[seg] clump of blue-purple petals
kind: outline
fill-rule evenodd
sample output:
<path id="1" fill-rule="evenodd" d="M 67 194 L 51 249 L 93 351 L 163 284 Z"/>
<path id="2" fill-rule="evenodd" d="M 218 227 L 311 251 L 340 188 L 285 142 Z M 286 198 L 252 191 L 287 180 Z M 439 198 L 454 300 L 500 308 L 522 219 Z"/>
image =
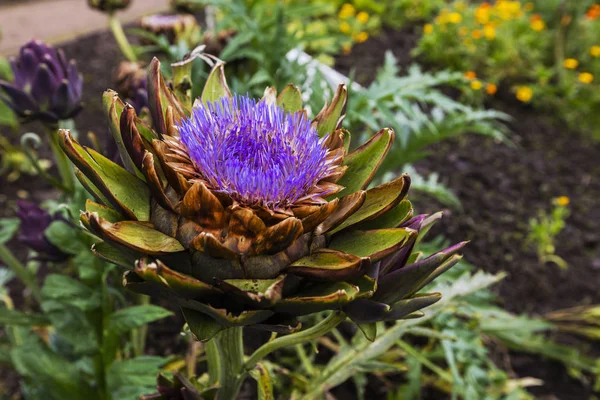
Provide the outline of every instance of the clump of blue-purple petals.
<path id="1" fill-rule="evenodd" d="M 191 118 L 182 121 L 179 127 L 181 140 L 188 150 L 190 157 L 199 173 L 212 190 L 224 192 L 240 203 L 248 205 L 258 205 L 272 208 L 288 206 L 306 196 L 329 171 L 326 147 L 304 112 L 287 113 L 279 106 L 245 96 L 236 95 L 233 99 L 225 97 L 213 103 L 203 104 L 194 107 Z"/>
<path id="2" fill-rule="evenodd" d="M 20 224 L 17 239 L 24 245 L 38 253 L 37 259 L 45 261 L 61 261 L 69 257 L 46 238 L 45 232 L 52 222 L 63 219 L 60 217 L 52 216 L 47 212 L 34 203 L 20 200 L 17 204 L 18 208 L 17 215 L 20 220 Z"/>
<path id="3" fill-rule="evenodd" d="M 81 101 L 83 81 L 74 60 L 68 62 L 62 50 L 54 48 L 39 40 L 32 40 L 21 47 L 18 57 L 10 59 L 14 79 L 13 83 L 0 80 L 0 100 L 4 101 L 23 121 L 40 120 L 46 123 L 54 124 L 61 120 L 69 119 L 75 117 L 82 109 Z"/>

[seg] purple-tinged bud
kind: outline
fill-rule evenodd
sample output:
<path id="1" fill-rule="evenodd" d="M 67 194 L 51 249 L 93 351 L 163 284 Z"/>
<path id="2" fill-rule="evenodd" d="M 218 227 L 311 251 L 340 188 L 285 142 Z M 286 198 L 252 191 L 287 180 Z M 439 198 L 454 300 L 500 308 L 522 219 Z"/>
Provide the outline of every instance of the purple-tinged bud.
<path id="1" fill-rule="evenodd" d="M 46 238 L 45 231 L 53 221 L 60 220 L 60 217 L 54 217 L 34 203 L 25 201 L 19 201 L 17 215 L 21 222 L 17 239 L 26 246 L 38 253 L 38 259 L 46 261 L 61 261 L 69 257 Z"/>

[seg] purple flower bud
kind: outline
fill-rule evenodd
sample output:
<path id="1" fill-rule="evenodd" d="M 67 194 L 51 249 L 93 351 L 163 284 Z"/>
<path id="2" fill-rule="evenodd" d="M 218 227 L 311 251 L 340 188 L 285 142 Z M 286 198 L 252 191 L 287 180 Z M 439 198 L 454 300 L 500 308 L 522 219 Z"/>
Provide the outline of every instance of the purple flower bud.
<path id="1" fill-rule="evenodd" d="M 63 52 L 52 47 L 39 40 L 32 40 L 25 44 L 20 50 L 19 56 L 10 60 L 14 78 L 13 83 L 0 80 L 0 100 L 4 101 L 23 121 L 40 120 L 46 123 L 55 123 L 62 119 L 72 118 L 78 114 L 81 109 L 82 86 L 83 82 L 74 60 L 67 61 Z"/>
<path id="2" fill-rule="evenodd" d="M 53 221 L 60 220 L 60 217 L 53 217 L 47 212 L 34 203 L 25 201 L 19 201 L 17 216 L 21 221 L 17 238 L 22 243 L 39 254 L 38 259 L 46 261 L 61 261 L 67 258 L 68 255 L 64 253 L 47 239 L 44 233 Z"/>

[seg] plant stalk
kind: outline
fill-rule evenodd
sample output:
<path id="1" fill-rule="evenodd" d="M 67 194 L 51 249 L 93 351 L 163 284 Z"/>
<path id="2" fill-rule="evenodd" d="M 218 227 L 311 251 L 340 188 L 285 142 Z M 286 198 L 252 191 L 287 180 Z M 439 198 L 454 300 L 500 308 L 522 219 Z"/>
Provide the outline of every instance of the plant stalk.
<path id="1" fill-rule="evenodd" d="M 14 255 L 5 244 L 0 244 L 0 261 L 7 265 L 23 283 L 31 293 L 35 300 L 39 302 L 41 301 L 41 291 L 36 279 L 35 275 L 30 272 Z"/>
<path id="2" fill-rule="evenodd" d="M 254 368 L 256 364 L 269 354 L 281 348 L 291 346 L 308 341 L 314 340 L 326 334 L 346 319 L 346 315 L 339 311 L 337 311 L 332 313 L 322 321 L 316 325 L 308 329 L 292 334 L 280 337 L 265 344 L 255 351 L 245 363 L 244 368 L 248 371 Z"/>
<path id="3" fill-rule="evenodd" d="M 244 369 L 244 357 L 243 346 L 242 327 L 234 327 L 222 331 L 209 342 L 206 347 L 208 366 L 209 372 L 211 376 L 211 381 L 214 381 L 214 376 L 217 370 L 219 387 L 215 400 L 235 400 L 247 373 Z"/>
<path id="4" fill-rule="evenodd" d="M 109 15 L 109 25 L 115 39 L 121 51 L 128 61 L 137 62 L 137 58 L 134 51 L 125 34 L 122 27 L 121 23 L 114 12 Z"/>

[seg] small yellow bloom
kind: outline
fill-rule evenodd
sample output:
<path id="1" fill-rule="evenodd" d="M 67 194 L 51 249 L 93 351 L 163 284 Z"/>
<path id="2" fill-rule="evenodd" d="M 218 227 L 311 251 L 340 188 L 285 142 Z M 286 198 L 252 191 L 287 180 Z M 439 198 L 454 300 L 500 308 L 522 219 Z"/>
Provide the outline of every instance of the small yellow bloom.
<path id="1" fill-rule="evenodd" d="M 583 72 L 579 74 L 578 79 L 581 83 L 588 84 L 592 83 L 594 81 L 594 77 L 593 74 L 587 72 Z"/>
<path id="2" fill-rule="evenodd" d="M 368 33 L 366 32 L 360 32 L 360 33 L 353 35 L 353 38 L 356 42 L 361 43 L 365 42 L 369 37 Z"/>
<path id="3" fill-rule="evenodd" d="M 589 53 L 594 57 L 600 57 L 600 46 L 596 45 L 591 47 Z"/>
<path id="4" fill-rule="evenodd" d="M 423 29 L 425 34 L 429 34 L 433 32 L 434 28 L 432 24 L 426 24 Z"/>
<path id="5" fill-rule="evenodd" d="M 576 69 L 579 65 L 579 61 L 573 58 L 568 58 L 563 61 L 563 66 L 568 69 Z"/>
<path id="6" fill-rule="evenodd" d="M 536 14 L 531 17 L 530 22 L 530 26 L 534 31 L 539 32 L 544 30 L 546 26 L 544 21 L 542 20 L 540 15 Z"/>
<path id="7" fill-rule="evenodd" d="M 343 33 L 347 34 L 351 31 L 351 27 L 349 23 L 344 21 L 340 23 L 340 31 Z"/>
<path id="8" fill-rule="evenodd" d="M 440 14 L 435 18 L 434 22 L 439 25 L 443 25 L 447 23 L 448 23 L 448 16 L 445 14 Z"/>
<path id="9" fill-rule="evenodd" d="M 475 72 L 473 71 L 466 71 L 464 75 L 466 79 L 470 80 L 474 80 L 477 76 Z"/>
<path id="10" fill-rule="evenodd" d="M 529 102 L 533 96 L 533 91 L 530 87 L 522 86 L 517 89 L 516 95 L 517 99 L 521 101 L 522 102 Z"/>
<path id="11" fill-rule="evenodd" d="M 477 29 L 472 31 L 471 35 L 473 39 L 481 39 L 483 35 L 481 31 L 482 30 Z"/>
<path id="12" fill-rule="evenodd" d="M 488 40 L 492 40 L 496 38 L 496 32 L 495 27 L 491 24 L 486 24 L 484 27 L 483 31 L 484 35 Z"/>
<path id="13" fill-rule="evenodd" d="M 343 19 L 351 17 L 355 15 L 356 11 L 355 7 L 353 5 L 349 3 L 345 3 L 341 8 L 339 12 L 338 17 Z"/>
<path id="14" fill-rule="evenodd" d="M 342 45 L 342 50 L 343 54 L 349 54 L 351 52 L 352 46 L 350 43 L 346 43 Z"/>
<path id="15" fill-rule="evenodd" d="M 491 83 L 489 83 L 486 87 L 486 91 L 489 95 L 493 95 L 497 93 L 497 87 L 495 84 Z"/>
<path id="16" fill-rule="evenodd" d="M 560 196 L 555 199 L 555 203 L 560 206 L 565 207 L 570 204 L 570 198 L 567 196 Z"/>
<path id="17" fill-rule="evenodd" d="M 476 91 L 478 91 L 482 89 L 483 85 L 481 81 L 477 80 L 472 80 L 470 84 L 471 88 Z"/>
<path id="18" fill-rule="evenodd" d="M 358 13 L 356 17 L 359 22 L 364 24 L 368 22 L 369 18 L 369 14 L 363 11 L 362 11 Z"/>
<path id="19" fill-rule="evenodd" d="M 484 25 L 488 23 L 490 19 L 490 7 L 489 3 L 483 3 L 475 12 L 475 18 L 478 23 Z"/>
<path id="20" fill-rule="evenodd" d="M 456 12 L 451 12 L 453 13 L 448 14 L 448 20 L 450 23 L 457 24 L 461 22 L 462 20 L 462 16 L 461 14 Z"/>
<path id="21" fill-rule="evenodd" d="M 467 36 L 468 32 L 469 34 L 469 30 L 468 28 L 463 26 L 464 27 L 459 28 L 458 32 L 461 37 Z"/>
<path id="22" fill-rule="evenodd" d="M 454 4 L 454 8 L 459 11 L 461 11 L 465 10 L 466 6 L 466 4 L 462 1 L 458 1 Z"/>

